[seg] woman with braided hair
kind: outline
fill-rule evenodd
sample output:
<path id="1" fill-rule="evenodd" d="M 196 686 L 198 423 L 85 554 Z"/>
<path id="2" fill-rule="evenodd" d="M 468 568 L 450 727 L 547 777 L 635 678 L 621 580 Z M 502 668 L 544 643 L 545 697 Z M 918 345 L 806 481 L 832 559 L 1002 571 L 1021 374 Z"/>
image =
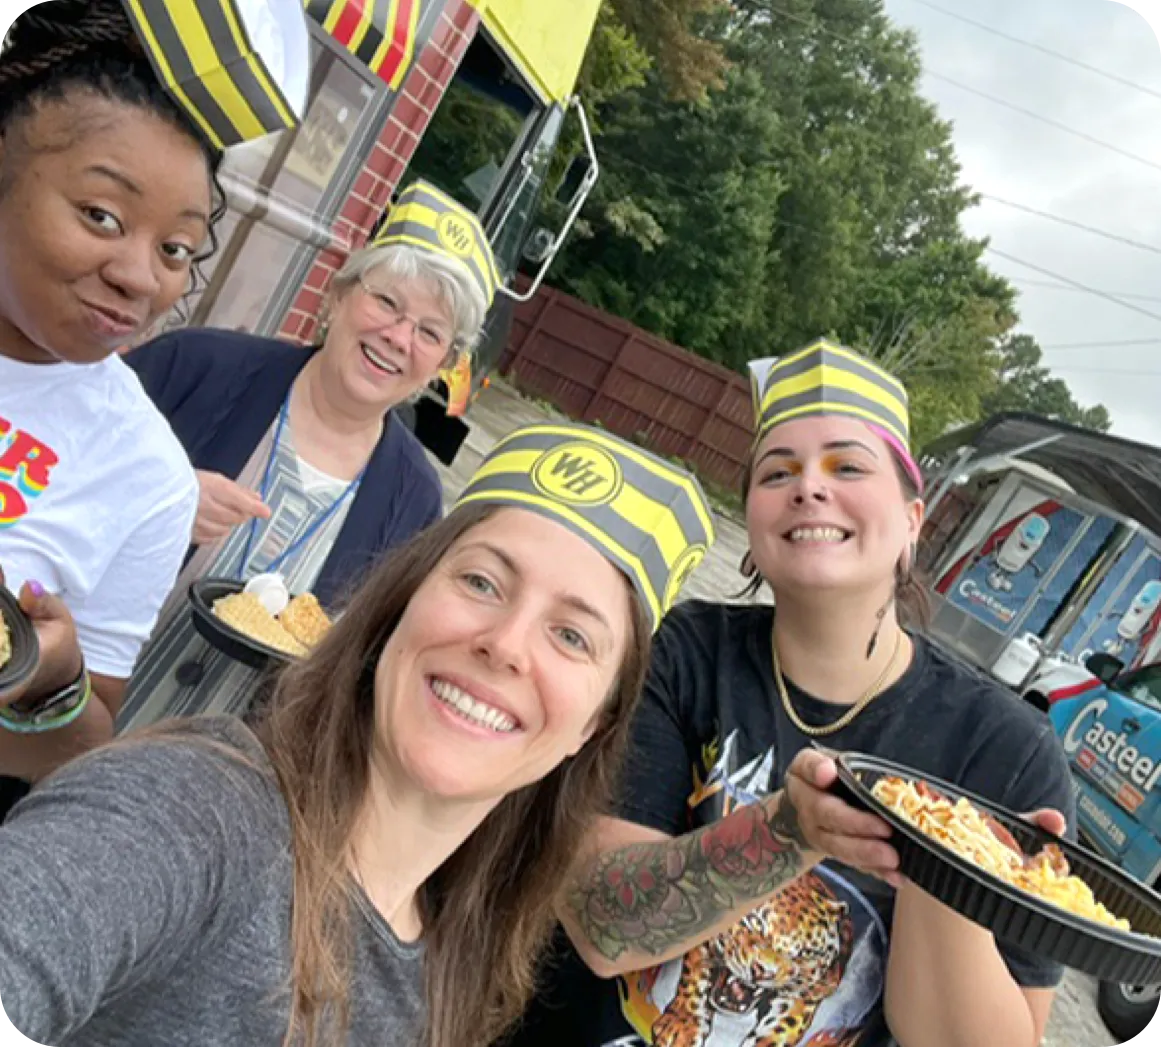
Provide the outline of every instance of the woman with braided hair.
<path id="1" fill-rule="evenodd" d="M 111 737 L 122 689 L 186 552 L 198 497 L 194 474 L 177 439 L 115 350 L 140 337 L 189 290 L 198 261 L 213 247 L 212 226 L 222 207 L 213 182 L 221 153 L 206 139 L 214 125 L 176 102 L 160 81 L 127 13 L 116 0 L 53 0 L 30 9 L 14 23 L 0 55 L 0 568 L 36 627 L 41 655 L 36 673 L 19 691 L 0 694 L 0 771 L 24 780 L 0 790 L 0 815 L 24 788 L 73 755 Z"/>

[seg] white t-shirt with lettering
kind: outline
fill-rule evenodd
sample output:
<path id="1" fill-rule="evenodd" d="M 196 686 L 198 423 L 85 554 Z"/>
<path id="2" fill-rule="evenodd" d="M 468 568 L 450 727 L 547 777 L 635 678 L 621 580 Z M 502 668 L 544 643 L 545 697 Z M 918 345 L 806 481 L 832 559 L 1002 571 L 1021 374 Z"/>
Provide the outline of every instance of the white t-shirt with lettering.
<path id="1" fill-rule="evenodd" d="M 9 588 L 16 593 L 24 581 L 34 580 L 63 598 L 72 613 L 88 669 L 104 675 L 127 678 L 175 580 L 190 539 L 198 498 L 197 482 L 185 452 L 131 370 L 115 354 L 94 365 L 29 365 L 0 356 L 0 562 Z"/>

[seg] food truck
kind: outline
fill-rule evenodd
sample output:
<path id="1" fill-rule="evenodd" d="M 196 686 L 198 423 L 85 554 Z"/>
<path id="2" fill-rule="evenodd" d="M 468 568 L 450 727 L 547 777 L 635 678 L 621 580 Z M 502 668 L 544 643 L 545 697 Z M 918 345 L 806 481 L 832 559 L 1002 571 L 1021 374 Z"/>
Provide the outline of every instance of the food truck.
<path id="1" fill-rule="evenodd" d="M 1054 657 L 1081 666 L 1095 652 L 1110 654 L 1131 668 L 1155 654 L 1161 607 L 1161 541 L 1138 524 L 1012 462 L 1000 475 L 977 474 L 960 495 L 976 502 L 973 513 L 949 539 L 931 574 L 935 608 L 931 629 L 933 636 L 976 666 L 1017 690 L 1022 689 L 1041 661 Z"/>
<path id="2" fill-rule="evenodd" d="M 926 465 L 934 481 L 919 563 L 932 580 L 934 612 L 931 633 L 936 641 L 1005 684 L 1046 713 L 1068 759 L 1076 791 L 1079 832 L 1094 849 L 1146 885 L 1161 886 L 1161 538 L 1161 449 L 1022 415 L 1008 415 L 943 441 L 943 456 L 930 455 Z M 1105 982 L 1098 988 L 1098 1011 L 1122 1043 L 1144 1030 L 1156 1012 L 1161 986 Z"/>
<path id="3" fill-rule="evenodd" d="M 573 93 L 599 8 L 599 0 L 307 0 L 311 48 L 309 104 L 301 126 L 228 150 L 220 176 L 229 209 L 217 230 L 219 249 L 203 267 L 204 277 L 194 294 L 162 322 L 162 330 L 190 324 L 238 329 L 310 344 L 319 334 L 321 309 L 331 276 L 383 221 L 399 191 L 421 176 L 476 212 L 489 236 L 505 286 L 495 302 L 469 376 L 463 367 L 450 372 L 415 408 L 416 435 L 443 460 L 450 463 L 468 430 L 459 416 L 504 347 L 514 300 L 531 296 L 557 253 L 597 176 L 597 163 L 585 115 Z M 567 198 L 552 199 L 555 224 L 540 224 L 541 208 L 554 180 L 568 187 Z M 565 142 L 580 142 L 584 150 L 562 180 L 560 154 Z M 518 293 L 512 284 L 522 261 L 527 274 Z"/>

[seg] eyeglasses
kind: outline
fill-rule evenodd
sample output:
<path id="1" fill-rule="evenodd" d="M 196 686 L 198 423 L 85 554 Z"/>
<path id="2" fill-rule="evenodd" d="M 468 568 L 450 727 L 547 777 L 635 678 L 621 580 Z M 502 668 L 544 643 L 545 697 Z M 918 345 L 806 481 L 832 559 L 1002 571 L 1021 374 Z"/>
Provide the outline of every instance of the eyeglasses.
<path id="1" fill-rule="evenodd" d="M 424 354 L 441 355 L 448 353 L 454 346 L 453 335 L 428 321 L 419 320 L 409 315 L 402 300 L 392 291 L 371 286 L 363 278 L 358 283 L 366 296 L 369 309 L 378 325 L 385 328 L 393 327 L 405 321 L 412 327 L 412 348 Z"/>

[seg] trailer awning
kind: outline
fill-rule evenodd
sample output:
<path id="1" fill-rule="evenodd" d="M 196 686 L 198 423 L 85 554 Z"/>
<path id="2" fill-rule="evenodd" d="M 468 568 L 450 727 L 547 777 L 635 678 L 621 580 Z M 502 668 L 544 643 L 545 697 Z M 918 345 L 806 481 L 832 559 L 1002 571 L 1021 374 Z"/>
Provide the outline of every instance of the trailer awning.
<path id="1" fill-rule="evenodd" d="M 564 102 L 572 95 L 593 30 L 601 0 L 467 0 L 481 13 L 484 24 L 500 47 L 547 102 Z"/>
<path id="2" fill-rule="evenodd" d="M 1161 536 L 1161 448 L 1104 434 L 1025 413 L 1003 413 L 978 424 L 943 435 L 922 450 L 922 465 L 930 476 L 955 467 L 960 455 L 970 452 L 972 460 L 994 456 L 1010 456 L 1044 467 L 1068 483 L 1077 493 L 1134 520 L 1156 534 Z M 970 462 L 961 459 L 961 466 L 967 468 Z"/>
<path id="3" fill-rule="evenodd" d="M 566 102 L 573 92 L 597 17 L 601 0 L 466 0 L 479 14 L 485 27 L 507 59 L 546 104 Z M 393 88 L 397 90 L 413 61 L 420 16 L 434 0 L 305 0 L 307 14 Z"/>
<path id="4" fill-rule="evenodd" d="M 358 58 L 394 90 L 398 89 L 413 60 L 416 35 L 422 0 L 306 0 L 306 11 L 326 32 Z"/>

